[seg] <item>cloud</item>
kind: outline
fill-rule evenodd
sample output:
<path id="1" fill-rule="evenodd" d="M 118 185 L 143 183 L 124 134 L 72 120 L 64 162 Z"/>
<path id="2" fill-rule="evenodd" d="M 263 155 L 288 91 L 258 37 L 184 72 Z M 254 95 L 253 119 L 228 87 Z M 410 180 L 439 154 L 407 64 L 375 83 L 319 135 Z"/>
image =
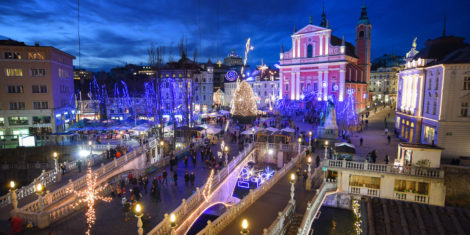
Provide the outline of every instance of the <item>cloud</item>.
<path id="1" fill-rule="evenodd" d="M 309 22 L 309 16 L 313 16 L 313 23 L 318 25 L 323 8 L 320 1 L 314 2 L 306 0 L 266 0 L 262 1 L 242 0 L 233 1 L 209 0 L 188 1 L 160 0 L 123 1 L 119 0 L 98 1 L 94 0 L 80 0 L 81 66 L 95 70 L 106 69 L 126 63 L 145 64 L 147 60 L 146 50 L 152 41 L 156 46 L 164 46 L 177 60 L 178 56 L 177 44 L 182 36 L 187 38 L 190 58 L 197 47 L 199 61 L 223 59 L 232 48 L 242 55 L 246 39 L 250 36 L 255 49 L 249 56 L 248 63 L 254 65 L 260 62 L 262 57 L 265 63 L 272 64 L 278 62 L 281 43 L 287 51 L 291 45 L 290 36 L 295 25 L 299 30 Z M 470 1 L 449 0 L 444 4 L 437 0 L 428 0 L 425 5 L 421 1 L 389 0 L 368 2 L 368 14 L 373 26 L 372 31 L 372 58 L 387 53 L 403 54 L 409 49 L 411 40 L 418 35 L 418 45 L 424 46 L 425 39 L 439 37 L 442 31 L 442 17 L 447 14 L 447 33 L 470 38 L 470 33 L 463 25 L 470 25 L 470 15 L 466 11 L 470 6 Z M 77 9 L 77 0 L 31 0 L 27 1 L 3 0 L 0 6 L 0 31 L 4 37 L 19 40 L 31 45 L 37 42 L 43 45 L 50 45 L 78 57 Z M 333 0 L 325 2 L 325 9 L 333 34 L 339 37 L 344 35 L 347 41 L 355 42 L 355 28 L 363 3 L 359 1 Z"/>

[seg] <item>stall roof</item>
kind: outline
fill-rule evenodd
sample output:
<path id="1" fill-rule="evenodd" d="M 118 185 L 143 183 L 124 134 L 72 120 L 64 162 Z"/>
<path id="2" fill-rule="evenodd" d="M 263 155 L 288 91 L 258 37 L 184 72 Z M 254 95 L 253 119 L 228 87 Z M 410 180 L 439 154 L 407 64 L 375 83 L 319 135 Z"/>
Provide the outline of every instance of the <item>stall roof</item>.
<path id="1" fill-rule="evenodd" d="M 336 152 L 344 153 L 355 154 L 356 152 L 355 146 L 351 144 L 343 142 L 341 143 L 335 143 L 335 148 L 334 148 Z"/>

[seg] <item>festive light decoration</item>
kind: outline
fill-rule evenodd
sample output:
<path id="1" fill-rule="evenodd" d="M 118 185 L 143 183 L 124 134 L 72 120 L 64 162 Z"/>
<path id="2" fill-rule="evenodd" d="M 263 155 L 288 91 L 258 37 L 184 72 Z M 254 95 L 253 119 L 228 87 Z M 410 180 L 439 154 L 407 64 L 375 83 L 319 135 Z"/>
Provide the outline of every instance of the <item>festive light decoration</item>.
<path id="1" fill-rule="evenodd" d="M 252 39 L 248 38 L 245 46 L 245 55 L 243 63 L 243 67 L 241 68 L 241 72 L 242 76 L 244 73 L 244 69 L 246 65 L 247 60 L 249 52 L 249 51 L 254 49 L 252 45 L 251 47 L 251 40 Z"/>
<path id="2" fill-rule="evenodd" d="M 256 99 L 253 91 L 250 85 L 246 81 L 242 81 L 237 87 L 235 91 L 234 96 L 232 100 L 232 105 L 231 114 L 234 116 L 249 117 L 253 117 L 257 116 L 257 112 L 258 112 L 256 103 Z"/>
<path id="3" fill-rule="evenodd" d="M 206 184 L 204 188 L 202 193 L 204 198 L 207 203 L 209 199 L 208 199 L 211 192 L 212 184 L 214 173 L 214 170 L 211 170 L 211 172 L 209 176 Z"/>
<path id="4" fill-rule="evenodd" d="M 355 220 L 354 224 L 354 228 L 356 232 L 358 235 L 362 234 L 362 229 L 361 227 L 362 223 L 360 207 L 359 201 L 354 199 L 353 201 L 352 199 L 352 207 L 354 214 L 354 220 Z"/>
<path id="5" fill-rule="evenodd" d="M 245 166 L 242 170 L 239 177 L 238 178 L 237 183 L 237 187 L 249 189 L 251 184 L 249 183 L 251 182 L 255 183 L 257 188 L 268 180 L 274 175 L 275 171 L 270 168 L 269 166 L 267 167 L 263 170 L 258 170 L 251 168 Z"/>
<path id="6" fill-rule="evenodd" d="M 86 176 L 87 185 L 85 190 L 79 191 L 71 190 L 71 192 L 75 194 L 80 199 L 71 207 L 75 208 L 79 206 L 83 203 L 87 203 L 88 210 L 87 210 L 86 214 L 88 229 L 85 233 L 89 235 L 91 231 L 91 229 L 94 224 L 96 219 L 95 212 L 95 201 L 100 200 L 107 202 L 109 202 L 113 199 L 110 197 L 104 197 L 97 195 L 101 192 L 109 185 L 106 184 L 100 187 L 97 187 L 97 174 L 93 173 L 89 163 Z"/>
<path id="7" fill-rule="evenodd" d="M 239 76 L 237 72 L 234 70 L 229 70 L 225 75 L 226 80 L 231 82 L 237 80 Z"/>

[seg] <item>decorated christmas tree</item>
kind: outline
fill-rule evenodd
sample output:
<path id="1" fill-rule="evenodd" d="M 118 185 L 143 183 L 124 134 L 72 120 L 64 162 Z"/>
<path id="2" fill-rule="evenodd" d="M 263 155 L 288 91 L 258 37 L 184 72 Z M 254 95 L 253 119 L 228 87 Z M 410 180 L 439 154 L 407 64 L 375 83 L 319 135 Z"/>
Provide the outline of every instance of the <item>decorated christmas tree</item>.
<path id="1" fill-rule="evenodd" d="M 231 111 L 232 117 L 242 123 L 250 123 L 256 118 L 257 114 L 257 106 L 254 93 L 250 85 L 245 81 L 241 81 L 238 85 L 234 93 L 231 105 Z"/>

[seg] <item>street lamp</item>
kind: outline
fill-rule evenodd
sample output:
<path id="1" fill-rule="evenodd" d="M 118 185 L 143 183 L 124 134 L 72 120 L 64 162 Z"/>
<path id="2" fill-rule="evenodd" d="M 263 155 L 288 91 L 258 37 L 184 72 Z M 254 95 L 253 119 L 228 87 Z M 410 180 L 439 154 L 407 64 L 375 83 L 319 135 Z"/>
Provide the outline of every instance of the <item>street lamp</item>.
<path id="1" fill-rule="evenodd" d="M 176 234 L 176 230 L 175 232 L 176 226 L 176 218 L 175 214 L 171 213 L 173 214 L 170 214 L 170 219 L 171 235 L 172 235 Z"/>
<path id="2" fill-rule="evenodd" d="M 308 165 L 308 171 L 309 177 L 311 172 L 311 167 L 312 159 L 310 155 L 307 159 Z"/>
<path id="3" fill-rule="evenodd" d="M 10 181 L 10 195 L 13 207 L 13 209 L 16 213 L 18 203 L 16 191 L 15 185 L 16 186 L 14 181 Z"/>
<path id="4" fill-rule="evenodd" d="M 57 152 L 53 152 L 53 156 L 52 156 L 54 160 L 55 166 L 55 171 L 57 175 L 59 172 L 58 160 L 58 156 Z"/>
<path id="5" fill-rule="evenodd" d="M 255 129 L 253 126 L 252 131 L 252 138 L 253 138 L 252 142 L 254 143 L 254 139 Z"/>
<path id="6" fill-rule="evenodd" d="M 312 135 L 313 135 L 312 131 L 309 131 L 309 146 L 311 149 L 311 143 Z"/>
<path id="7" fill-rule="evenodd" d="M 137 230 L 139 235 L 141 235 L 143 234 L 143 230 L 142 225 L 143 227 L 142 219 L 141 219 L 143 215 L 143 208 L 141 204 L 139 203 L 137 203 L 134 208 L 135 217 L 138 219 L 137 226 L 138 230 Z"/>
<path id="8" fill-rule="evenodd" d="M 242 229 L 240 233 L 243 235 L 248 235 L 249 232 L 248 227 L 248 223 L 247 219 L 243 219 L 242 224 Z"/>
<path id="9" fill-rule="evenodd" d="M 44 204 L 43 199 L 42 197 L 44 192 L 44 188 L 42 184 L 41 183 L 37 183 L 35 186 L 37 197 L 38 195 L 39 204 L 40 206 L 40 210 L 41 212 L 44 208 Z"/>
<path id="10" fill-rule="evenodd" d="M 325 143 L 325 159 L 327 159 L 327 152 L 328 144 L 328 140 L 326 140 Z"/>
<path id="11" fill-rule="evenodd" d="M 290 177 L 291 189 L 291 196 L 290 203 L 293 204 L 295 203 L 294 197 L 295 189 L 294 185 L 296 180 L 296 176 L 295 173 L 292 173 Z"/>
<path id="12" fill-rule="evenodd" d="M 300 136 L 298 139 L 298 153 L 300 154 L 301 149 L 301 145 L 302 139 Z"/>

